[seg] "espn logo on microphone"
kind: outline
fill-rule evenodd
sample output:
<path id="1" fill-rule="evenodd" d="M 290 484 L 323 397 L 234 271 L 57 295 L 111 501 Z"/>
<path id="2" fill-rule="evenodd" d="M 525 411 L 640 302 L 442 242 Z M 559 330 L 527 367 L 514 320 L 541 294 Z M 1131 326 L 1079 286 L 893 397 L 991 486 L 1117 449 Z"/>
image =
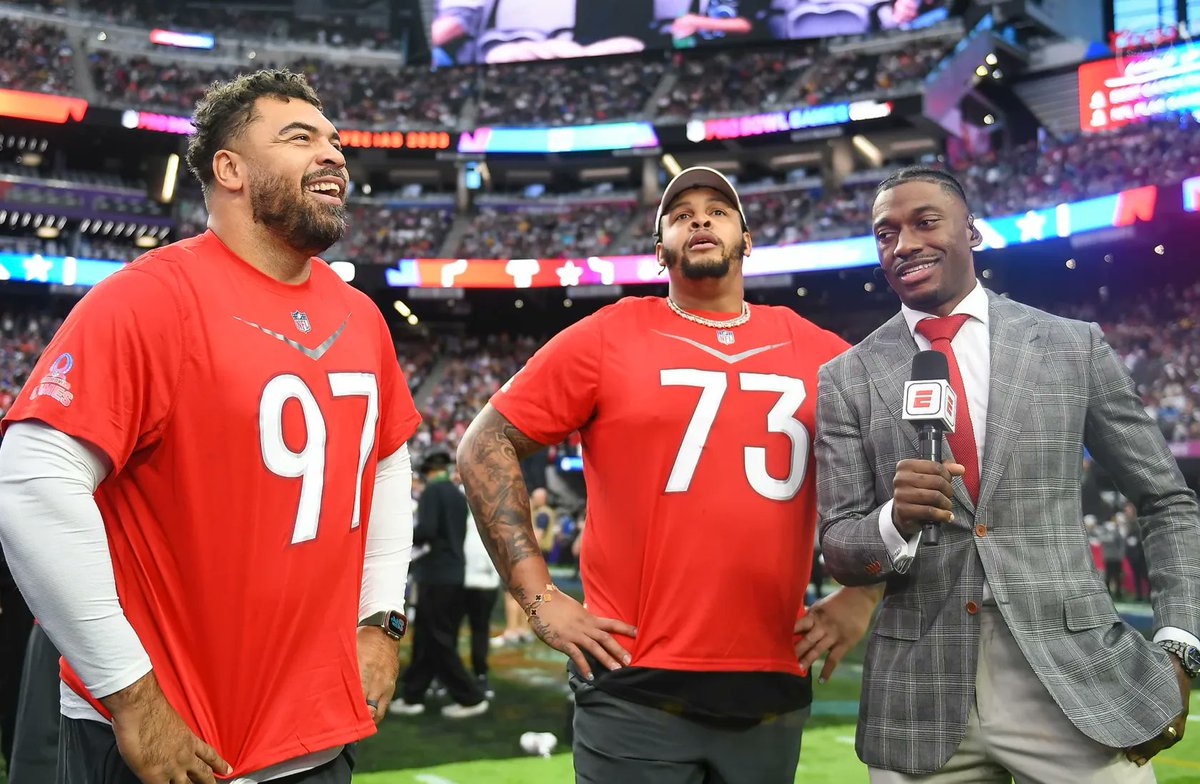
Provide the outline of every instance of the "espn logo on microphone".
<path id="1" fill-rule="evenodd" d="M 904 389 L 904 400 L 903 419 L 907 421 L 939 421 L 947 434 L 953 432 L 956 412 L 956 396 L 948 381 L 941 380 L 906 381 Z"/>

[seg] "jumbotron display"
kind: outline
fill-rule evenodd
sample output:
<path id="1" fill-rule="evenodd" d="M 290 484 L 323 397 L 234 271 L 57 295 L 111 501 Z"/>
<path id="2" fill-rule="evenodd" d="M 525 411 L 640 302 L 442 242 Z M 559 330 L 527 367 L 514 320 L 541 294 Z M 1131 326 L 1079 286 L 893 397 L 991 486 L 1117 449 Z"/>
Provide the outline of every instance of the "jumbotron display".
<path id="1" fill-rule="evenodd" d="M 947 18 L 949 0 L 844 0 L 820 3 L 803 0 L 612 0 L 608 2 L 552 0 L 439 0 L 429 29 L 434 66 L 494 63 L 621 54 L 650 50 L 860 34 L 898 29 L 913 29 L 926 26 Z"/>
<path id="2" fill-rule="evenodd" d="M 1080 126 L 1085 133 L 1106 131 L 1137 121 L 1183 111 L 1200 110 L 1200 46 L 1187 43 L 1160 50 L 1106 59 L 1081 65 L 1078 70 Z"/>

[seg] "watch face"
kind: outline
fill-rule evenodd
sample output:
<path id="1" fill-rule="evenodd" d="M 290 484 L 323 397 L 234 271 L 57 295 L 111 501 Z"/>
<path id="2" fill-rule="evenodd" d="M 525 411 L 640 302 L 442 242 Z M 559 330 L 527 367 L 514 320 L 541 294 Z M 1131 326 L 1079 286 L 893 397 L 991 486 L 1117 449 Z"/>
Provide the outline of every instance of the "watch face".
<path id="1" fill-rule="evenodd" d="M 1195 678 L 1194 672 L 1200 671 L 1200 650 L 1188 646 L 1186 650 L 1185 654 L 1182 660 L 1185 669 Z"/>
<path id="2" fill-rule="evenodd" d="M 399 638 L 405 634 L 407 626 L 407 620 L 403 614 L 396 612 L 391 612 L 387 614 L 386 623 L 386 631 L 392 636 Z"/>

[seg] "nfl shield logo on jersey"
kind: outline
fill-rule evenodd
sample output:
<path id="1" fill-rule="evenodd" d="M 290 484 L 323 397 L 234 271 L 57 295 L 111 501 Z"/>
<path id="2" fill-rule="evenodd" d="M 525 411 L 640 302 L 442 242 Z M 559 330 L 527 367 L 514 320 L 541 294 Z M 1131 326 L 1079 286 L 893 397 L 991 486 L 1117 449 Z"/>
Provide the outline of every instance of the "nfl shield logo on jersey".
<path id="1" fill-rule="evenodd" d="M 716 335 L 718 342 L 724 345 L 730 345 L 734 343 L 734 333 L 729 330 L 719 330 Z"/>
<path id="2" fill-rule="evenodd" d="M 291 316 L 297 329 L 302 333 L 306 334 L 310 332 L 311 326 L 306 313 L 298 310 L 291 312 Z"/>

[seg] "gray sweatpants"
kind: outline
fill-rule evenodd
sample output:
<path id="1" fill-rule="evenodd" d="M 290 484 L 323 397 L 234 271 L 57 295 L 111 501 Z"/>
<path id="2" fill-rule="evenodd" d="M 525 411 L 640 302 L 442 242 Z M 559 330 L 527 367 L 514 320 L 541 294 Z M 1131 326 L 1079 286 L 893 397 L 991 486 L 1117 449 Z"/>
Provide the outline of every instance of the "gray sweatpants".
<path id="1" fill-rule="evenodd" d="M 803 727 L 811 710 L 807 708 L 772 718 L 746 730 L 717 728 L 615 697 L 572 675 L 569 683 L 575 695 L 574 734 L 574 763 L 577 782 L 588 784 L 791 784 L 795 780 Z"/>

